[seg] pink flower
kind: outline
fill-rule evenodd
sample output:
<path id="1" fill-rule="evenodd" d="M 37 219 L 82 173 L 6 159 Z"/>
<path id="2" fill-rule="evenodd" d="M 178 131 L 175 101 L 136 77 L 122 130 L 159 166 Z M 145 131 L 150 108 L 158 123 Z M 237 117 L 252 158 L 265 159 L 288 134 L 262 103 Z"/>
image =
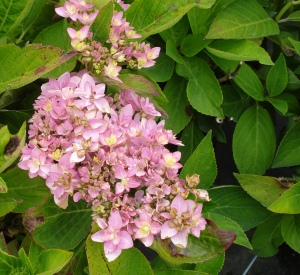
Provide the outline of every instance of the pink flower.
<path id="1" fill-rule="evenodd" d="M 80 29 L 81 30 L 76 31 L 76 30 L 71 28 L 67 28 L 67 31 L 69 35 L 72 40 L 77 39 L 78 41 L 82 41 L 88 37 L 89 31 L 89 26 L 85 26 Z"/>
<path id="2" fill-rule="evenodd" d="M 104 242 L 104 249 L 105 255 L 109 262 L 114 261 L 121 253 L 122 249 L 127 249 L 132 247 L 133 243 L 132 239 L 130 235 L 126 230 L 122 230 L 123 225 L 121 216 L 120 216 L 119 212 L 112 212 L 108 220 L 108 224 L 102 219 L 97 219 L 97 223 L 102 230 L 99 231 L 92 235 L 91 238 L 93 241 L 100 242 Z"/>
<path id="3" fill-rule="evenodd" d="M 64 6 L 63 7 L 55 8 L 56 13 L 61 16 L 66 18 L 69 17 L 74 21 L 76 21 L 78 17 L 78 10 L 79 12 L 78 6 L 77 4 L 69 2 L 65 2 Z"/>
<path id="4" fill-rule="evenodd" d="M 184 248 L 187 246 L 188 234 L 191 233 L 198 237 L 200 236 L 200 230 L 204 230 L 206 223 L 205 219 L 201 217 L 202 205 L 196 206 L 195 202 L 191 200 L 185 200 L 178 194 L 173 200 L 171 204 L 171 209 L 170 214 L 166 213 L 164 216 L 170 219 L 164 223 L 161 229 L 161 238 L 163 239 L 170 238 L 174 245 Z"/>
<path id="5" fill-rule="evenodd" d="M 118 76 L 120 71 L 121 71 L 122 67 L 118 66 L 112 61 L 110 60 L 108 65 L 106 66 L 104 66 L 104 72 L 106 76 L 110 78 L 118 81 L 122 83 L 122 81 L 116 76 Z"/>
<path id="6" fill-rule="evenodd" d="M 135 233 L 135 238 L 139 239 L 143 242 L 145 246 L 150 247 L 154 240 L 154 235 L 157 235 L 159 232 L 160 234 L 161 226 L 158 222 L 153 222 L 150 215 L 147 213 L 142 213 L 139 218 L 134 221 L 136 228 L 134 229 Z"/>

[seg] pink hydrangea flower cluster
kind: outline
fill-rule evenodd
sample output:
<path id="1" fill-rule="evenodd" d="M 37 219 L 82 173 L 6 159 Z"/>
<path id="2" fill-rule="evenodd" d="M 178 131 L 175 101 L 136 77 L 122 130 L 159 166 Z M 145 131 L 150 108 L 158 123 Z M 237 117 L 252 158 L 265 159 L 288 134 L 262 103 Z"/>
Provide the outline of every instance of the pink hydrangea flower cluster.
<path id="1" fill-rule="evenodd" d="M 71 44 L 74 49 L 80 53 L 79 60 L 91 71 L 96 75 L 103 75 L 115 80 L 122 82 L 118 77 L 120 71 L 125 64 L 130 69 L 139 68 L 137 69 L 152 67 L 155 63 L 154 59 L 159 56 L 160 48 L 158 47 L 151 48 L 149 44 L 129 41 L 128 40 L 142 37 L 135 32 L 133 27 L 123 17 L 123 12 L 118 12 L 113 15 L 111 22 L 111 27 L 108 40 L 106 47 L 99 42 L 92 40 L 93 34 L 90 30 L 90 27 L 96 18 L 99 12 L 92 4 L 88 4 L 83 0 L 71 0 L 64 3 L 64 6 L 55 9 L 57 14 L 63 17 L 67 17 L 76 22 L 77 29 L 69 28 L 67 30 L 71 40 Z M 115 2 L 125 9 L 130 6 L 119 0 Z"/>
<path id="2" fill-rule="evenodd" d="M 65 73 L 57 80 L 51 79 L 41 87 L 42 92 L 34 104 L 35 113 L 30 121 L 28 145 L 23 148 L 19 167 L 29 171 L 29 177 L 39 176 L 46 179 L 46 184 L 54 196 L 55 203 L 62 208 L 67 208 L 69 196 L 75 201 L 84 200 L 92 207 L 94 221 L 99 225 L 99 231 L 92 235 L 92 240 L 104 243 L 105 256 L 111 261 L 118 257 L 123 249 L 127 249 L 133 246 L 133 240 L 140 239 L 147 247 L 152 244 L 155 237 L 168 238 L 177 246 L 186 248 L 188 234 L 199 236 L 207 221 L 201 216 L 202 204 L 197 202 L 198 198 L 208 200 L 207 191 L 195 189 L 199 182 L 199 177 L 194 175 L 183 180 L 178 177 L 178 171 L 182 166 L 179 162 L 181 152 L 171 152 L 164 146 L 168 144 L 183 145 L 176 138 L 171 131 L 164 128 L 164 121 L 156 122 L 155 118 L 160 115 L 148 98 L 141 97 L 130 90 L 122 90 L 114 96 L 105 94 L 105 85 L 84 70 L 78 73 Z M 194 200 L 187 199 L 190 194 L 194 194 Z"/>

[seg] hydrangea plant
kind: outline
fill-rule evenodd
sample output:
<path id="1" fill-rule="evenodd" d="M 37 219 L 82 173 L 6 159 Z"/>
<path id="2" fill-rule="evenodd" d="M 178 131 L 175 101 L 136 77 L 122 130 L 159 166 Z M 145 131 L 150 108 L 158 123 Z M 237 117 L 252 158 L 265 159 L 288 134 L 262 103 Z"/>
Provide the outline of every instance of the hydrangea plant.
<path id="1" fill-rule="evenodd" d="M 165 274 L 176 273 L 218 274 L 224 262 L 225 251 L 233 242 L 253 250 L 258 256 L 273 256 L 284 241 L 299 253 L 298 203 L 299 127 L 298 62 L 300 50 L 298 38 L 299 1 L 237 0 L 170 1 L 72 0 L 51 1 L 45 0 L 5 0 L 0 3 L 0 53 L 1 59 L 0 78 L 0 205 L 0 271 L 4 274 Z M 222 182 L 223 187 L 213 185 L 218 172 L 213 146 L 227 141 L 222 129 L 234 124 L 231 156 L 236 165 L 231 182 Z M 281 137 L 275 127 L 283 119 L 287 119 Z M 257 227 L 250 244 L 244 231 Z"/>

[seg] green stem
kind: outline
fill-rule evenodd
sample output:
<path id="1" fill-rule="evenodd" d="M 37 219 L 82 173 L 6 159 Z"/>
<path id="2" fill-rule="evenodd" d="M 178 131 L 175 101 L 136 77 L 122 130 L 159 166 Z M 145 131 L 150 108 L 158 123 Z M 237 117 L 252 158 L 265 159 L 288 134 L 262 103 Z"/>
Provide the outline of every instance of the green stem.
<path id="1" fill-rule="evenodd" d="M 275 18 L 275 20 L 277 23 L 280 19 L 291 6 L 300 4 L 300 1 L 299 0 L 297 1 L 291 1 L 289 2 L 280 10 Z"/>
<path id="2" fill-rule="evenodd" d="M 292 6 L 292 2 L 289 2 L 280 10 L 275 18 L 275 20 L 277 23 L 280 19 L 288 9 Z"/>

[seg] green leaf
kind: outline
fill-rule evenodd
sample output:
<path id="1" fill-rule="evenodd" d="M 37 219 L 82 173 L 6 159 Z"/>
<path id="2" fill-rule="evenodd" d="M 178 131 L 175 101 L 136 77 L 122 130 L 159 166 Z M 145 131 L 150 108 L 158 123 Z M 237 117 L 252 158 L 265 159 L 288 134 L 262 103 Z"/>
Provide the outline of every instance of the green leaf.
<path id="1" fill-rule="evenodd" d="M 282 93 L 286 87 L 288 82 L 288 73 L 285 59 L 283 54 L 281 53 L 274 65 L 269 72 L 267 77 L 266 84 L 269 96 L 274 96 L 278 95 Z"/>
<path id="2" fill-rule="evenodd" d="M 282 115 L 285 115 L 288 111 L 288 103 L 285 101 L 280 99 L 274 98 L 266 98 L 266 100 L 272 104 L 274 108 L 278 110 Z"/>
<path id="3" fill-rule="evenodd" d="M 0 156 L 2 156 L 5 152 L 5 148 L 8 143 L 10 139 L 10 134 L 7 126 L 4 126 L 0 128 Z"/>
<path id="4" fill-rule="evenodd" d="M 165 120 L 165 128 L 172 130 L 174 134 L 179 133 L 189 122 L 191 118 L 186 112 L 186 108 L 188 108 L 189 104 L 186 94 L 186 90 L 187 82 L 185 79 L 178 76 L 175 73 L 172 78 L 168 82 L 164 89 L 164 93 L 168 100 L 168 104 L 163 105 L 164 110 L 168 113 L 168 119 Z"/>
<path id="5" fill-rule="evenodd" d="M 15 207 L 17 206 L 18 202 L 13 199 L 4 199 L 0 198 L 0 217 L 2 217 L 6 215 L 7 213 L 12 212 Z"/>
<path id="6" fill-rule="evenodd" d="M 208 275 L 208 273 L 204 273 L 202 272 L 189 270 L 175 269 L 157 269 L 154 274 L 157 275 L 165 275 L 169 274 L 176 275 Z"/>
<path id="7" fill-rule="evenodd" d="M 175 61 L 180 64 L 183 64 L 184 62 L 183 58 L 176 47 L 174 43 L 170 40 L 169 39 L 166 43 L 166 54 L 170 57 Z"/>
<path id="8" fill-rule="evenodd" d="M 275 201 L 270 205 L 269 205 L 268 209 L 273 212 L 279 213 L 290 214 L 296 214 L 300 213 L 300 207 L 299 203 L 300 195 L 300 182 L 299 182 L 288 189 Z"/>
<path id="9" fill-rule="evenodd" d="M 92 275 L 108 274 L 121 275 L 129 275 L 134 274 L 145 275 L 149 275 L 154 274 L 149 263 L 143 254 L 137 249 L 133 247 L 133 248 L 123 250 L 120 256 L 112 262 L 108 262 L 105 256 L 103 247 L 103 243 L 93 242 L 89 236 L 86 242 L 86 248 L 89 267 L 89 274 Z"/>
<path id="10" fill-rule="evenodd" d="M 8 170 L 4 173 L 0 174 L 3 179 L 6 183 L 8 187 L 8 192 L 4 194 L 0 194 L 0 198 L 7 199 L 11 198 L 15 200 L 20 202 L 17 207 L 12 212 L 20 213 L 25 212 L 29 208 L 41 202 L 49 193 L 49 189 L 46 187 L 44 179 L 38 177 L 34 178 L 29 178 L 28 171 L 21 170 L 17 167 Z"/>
<path id="11" fill-rule="evenodd" d="M 32 235 L 34 241 L 39 245 L 47 249 L 53 248 L 67 250 L 74 249 L 86 236 L 90 230 L 92 220 L 91 215 L 92 211 L 86 207 L 86 202 L 81 201 L 76 203 L 71 200 L 69 202 L 68 209 L 60 209 L 53 201 L 53 197 L 50 196 L 41 204 L 26 211 L 23 217 L 23 223 L 26 228 Z"/>
<path id="12" fill-rule="evenodd" d="M 8 89 L 14 89 L 25 85 L 35 80 L 46 73 L 57 67 L 62 63 L 66 61 L 77 53 L 73 53 L 65 54 L 61 49 L 51 46 L 43 46 L 35 44 L 28 44 L 22 49 L 12 44 L 0 46 L 0 53 L 1 61 L 0 74 L 1 78 L 0 83 L 0 93 Z"/>
<path id="13" fill-rule="evenodd" d="M 195 265 L 195 271 L 202 272 L 207 273 L 205 274 L 217 275 L 219 274 L 221 270 L 225 260 L 225 253 L 222 253 L 210 260 Z"/>
<path id="14" fill-rule="evenodd" d="M 265 173 L 265 172 L 271 165 L 273 160 L 276 144 L 276 138 L 274 126 L 269 114 L 266 110 L 259 106 L 254 105 L 243 113 L 236 126 L 233 137 L 233 156 L 237 167 L 240 173 L 245 174 L 256 174 L 260 175 Z"/>
<path id="15" fill-rule="evenodd" d="M 126 70 L 122 70 L 122 74 L 118 76 L 121 80 L 123 83 L 120 82 L 109 78 L 104 76 L 100 78 L 108 85 L 115 86 L 121 89 L 127 89 L 134 90 L 136 93 L 141 94 L 147 96 L 147 95 L 154 96 L 158 96 L 159 94 L 160 89 L 158 85 L 152 80 L 148 77 L 146 79 L 146 75 L 138 71 Z"/>
<path id="16" fill-rule="evenodd" d="M 288 106 L 288 110 L 286 114 L 287 115 L 294 115 L 299 113 L 300 112 L 300 108 L 298 100 L 295 95 L 288 93 L 283 93 L 279 95 L 271 99 L 273 99 L 280 100 L 285 102 Z M 269 99 L 268 100 L 269 102 Z"/>
<path id="17" fill-rule="evenodd" d="M 248 194 L 259 202 L 266 207 L 270 205 L 282 195 L 286 191 L 286 187 L 280 184 L 279 180 L 275 178 L 271 177 L 254 175 L 244 174 L 234 174 L 240 184 L 243 188 Z"/>
<path id="18" fill-rule="evenodd" d="M 244 231 L 246 231 L 256 226 L 262 222 L 269 217 L 271 213 L 267 210 L 258 202 L 247 194 L 241 187 L 235 186 L 221 186 L 209 190 L 209 194 L 213 202 L 218 204 L 218 206 L 210 210 L 212 211 L 210 212 L 222 215 L 228 217 L 236 222 L 241 226 Z"/>
<path id="19" fill-rule="evenodd" d="M 16 134 L 14 133 L 18 133 L 18 132 L 24 123 L 30 119 L 31 117 L 29 114 L 22 111 L 1 110 L 0 110 L 0 124 L 7 125 L 10 132 Z M 23 103 L 25 100 L 26 99 L 23 99 Z M 30 109 L 32 105 L 33 104 L 31 104 Z"/>
<path id="20" fill-rule="evenodd" d="M 256 100 L 260 101 L 264 101 L 264 88 L 259 78 L 255 72 L 246 64 L 242 64 L 239 70 L 237 75 L 233 77 L 233 81 L 247 94 Z M 233 73 L 239 65 L 239 62 L 222 59 L 213 55 L 209 54 L 209 55 L 216 64 L 222 69 L 225 74 L 228 74 L 228 72 Z"/>
<path id="21" fill-rule="evenodd" d="M 300 81 L 296 75 L 294 74 L 292 70 L 288 69 L 288 84 L 286 88 L 286 89 L 291 90 L 298 90 L 300 87 Z"/>
<path id="22" fill-rule="evenodd" d="M 170 40 L 177 48 L 180 45 L 182 41 L 185 37 L 188 32 L 189 28 L 189 22 L 187 16 L 183 16 L 181 20 L 172 27 L 162 32 L 160 32 L 160 35 L 163 39 L 166 42 Z"/>
<path id="23" fill-rule="evenodd" d="M 208 115 L 218 117 L 224 117 L 222 110 L 220 107 L 223 99 L 221 89 L 217 79 L 207 63 L 201 59 L 197 58 L 183 58 L 184 62 L 183 64 L 177 64 L 176 68 L 176 72 L 180 75 L 189 79 L 187 90 L 187 94 L 191 105 L 199 112 Z"/>
<path id="24" fill-rule="evenodd" d="M 281 22 L 300 22 L 300 12 L 299 10 L 294 12 L 293 12 L 290 14 L 289 14 L 287 18 L 280 20 L 278 21 Z"/>
<path id="25" fill-rule="evenodd" d="M 31 244 L 30 244 L 28 256 L 32 266 L 35 271 L 40 263 L 39 258 L 40 254 L 45 250 L 39 246 L 31 239 Z M 30 237 L 30 234 L 29 235 Z"/>
<path id="26" fill-rule="evenodd" d="M 33 43 L 41 44 L 44 46 L 54 46 L 58 47 L 66 52 L 72 51 L 71 40 L 67 31 L 67 27 L 73 27 L 72 25 L 68 24 L 66 18 L 48 27 L 43 29 L 34 40 Z M 72 57 L 72 58 L 62 64 L 53 70 L 44 75 L 43 77 L 53 78 L 57 78 L 61 75 L 67 71 L 72 71 L 76 64 L 76 57 Z"/>
<path id="27" fill-rule="evenodd" d="M 258 226 L 252 238 L 253 251 L 257 256 L 262 257 L 270 257 L 274 255 L 278 252 L 278 246 L 284 242 L 281 232 L 281 227 L 283 215 L 273 215 Z"/>
<path id="28" fill-rule="evenodd" d="M 295 49 L 297 54 L 300 55 L 300 42 L 292 39 L 290 38 L 288 38 L 290 42 L 291 42 Z M 299 10 L 298 12 L 300 12 Z"/>
<path id="29" fill-rule="evenodd" d="M 201 33 L 207 33 L 208 29 L 218 13 L 228 5 L 235 0 L 219 0 L 215 2 L 215 4 L 209 9 L 200 9 L 197 7 L 192 8 L 188 13 L 188 17 L 190 22 L 191 29 L 194 34 Z"/>
<path id="30" fill-rule="evenodd" d="M 93 33 L 93 39 L 102 43 L 103 44 L 105 43 L 109 35 L 110 30 L 110 26 L 113 14 L 113 1 L 111 1 L 108 3 L 103 7 L 101 9 L 95 20 L 91 26 L 91 30 Z"/>
<path id="31" fill-rule="evenodd" d="M 277 151 L 275 157 L 272 167 L 272 168 L 283 167 L 287 167 L 291 166 L 298 165 L 300 164 L 300 123 L 297 123 L 288 131 L 281 141 Z"/>
<path id="32" fill-rule="evenodd" d="M 200 143 L 204 136 L 197 123 L 193 120 L 192 119 L 184 129 L 181 135 L 181 140 L 184 145 L 185 146 L 181 146 L 177 149 L 181 152 L 181 159 L 180 161 L 183 165 L 187 161 Z"/>
<path id="33" fill-rule="evenodd" d="M 26 123 L 24 122 L 21 128 L 17 134 L 15 135 L 11 135 L 9 140 L 5 145 L 4 151 L 3 152 L 3 156 L 0 152 L 0 173 L 2 172 L 6 169 L 18 158 L 25 143 L 26 133 Z"/>
<path id="34" fill-rule="evenodd" d="M 30 269 L 30 274 L 34 274 L 34 271 L 29 259 L 26 254 L 23 247 L 18 251 L 18 255 L 22 262 L 24 266 L 28 268 L 29 271 Z"/>
<path id="35" fill-rule="evenodd" d="M 31 8 L 25 19 L 23 20 L 22 25 L 23 31 L 27 31 L 30 27 L 40 15 L 47 2 L 47 0 L 34 0 Z"/>
<path id="36" fill-rule="evenodd" d="M 161 52 L 158 58 L 154 60 L 156 62 L 154 66 L 147 68 L 142 68 L 141 71 L 148 75 L 152 78 L 157 82 L 165 82 L 169 80 L 172 77 L 174 69 L 175 64 L 173 60 L 168 56 L 165 53 Z"/>
<path id="37" fill-rule="evenodd" d="M 73 252 L 66 251 L 57 249 L 51 249 L 47 250 L 43 250 L 39 256 L 39 263 L 35 274 L 40 275 L 51 275 L 56 273 L 60 271 L 70 260 L 73 254 Z"/>
<path id="38" fill-rule="evenodd" d="M 238 244 L 250 249 L 252 249 L 252 246 L 249 241 L 246 235 L 238 223 L 227 217 L 219 214 L 213 213 L 208 213 L 203 215 L 206 219 L 210 219 L 214 221 L 219 228 L 223 230 L 230 231 L 234 232 L 236 234 L 236 238 L 234 242 L 236 244 Z"/>
<path id="39" fill-rule="evenodd" d="M 180 177 L 183 178 L 187 175 L 199 174 L 201 179 L 199 186 L 199 188 L 204 189 L 208 189 L 214 181 L 216 177 L 217 173 L 217 169 L 214 151 L 211 139 L 211 131 L 206 136 L 200 143 L 196 149 L 187 161 L 182 169 L 180 173 Z"/>
<path id="40" fill-rule="evenodd" d="M 190 34 L 183 39 L 180 49 L 183 54 L 188 57 L 191 57 L 195 55 L 212 42 L 214 40 L 204 39 L 204 34 L 200 33 L 196 33 L 198 34 Z"/>
<path id="41" fill-rule="evenodd" d="M 9 33 L 15 30 L 26 17 L 30 10 L 33 4 L 34 0 L 2 0 L 0 3 L 0 37 L 4 36 Z"/>
<path id="42" fill-rule="evenodd" d="M 201 263 L 215 257 L 219 254 L 224 252 L 233 242 L 235 238 L 235 234 L 233 232 L 220 230 L 213 222 L 210 221 L 209 220 L 205 230 L 201 231 L 200 238 L 197 238 L 192 235 L 189 235 L 187 247 L 185 248 L 180 248 L 172 245 L 170 239 L 162 240 L 158 238 L 154 240 L 153 244 L 151 246 L 159 255 L 164 260 L 173 264 L 192 263 Z"/>
<path id="43" fill-rule="evenodd" d="M 212 54 L 221 58 L 238 61 L 249 61 L 258 60 L 262 64 L 269 65 L 273 65 L 273 63 L 270 58 L 270 57 L 266 51 L 254 42 L 247 40 L 215 40 L 206 47 L 207 51 L 208 51 Z"/>
<path id="44" fill-rule="evenodd" d="M 20 273 L 18 274 L 23 274 L 20 272 L 24 270 L 24 274 L 30 274 L 28 269 L 25 266 L 24 268 L 22 262 L 19 258 L 9 255 L 3 251 L 1 249 L 0 251 L 0 274 L 17 274 L 18 270 Z M 26 271 L 29 273 L 25 273 Z"/>
<path id="45" fill-rule="evenodd" d="M 8 189 L 7 190 L 7 186 L 4 180 L 0 177 L 0 193 L 7 193 Z"/>
<path id="46" fill-rule="evenodd" d="M 222 85 L 221 88 L 222 88 L 223 96 L 223 102 L 221 106 L 226 116 L 231 118 L 235 121 L 238 121 L 243 112 L 247 109 L 249 98 L 242 98 L 240 93 L 231 85 Z"/>
<path id="47" fill-rule="evenodd" d="M 217 15 L 212 24 L 206 37 L 208 39 L 250 39 L 267 36 L 279 34 L 279 28 L 276 22 L 272 20 L 264 9 L 254 0 L 250 0 L 246 2 L 243 0 L 236 0 L 227 6 Z"/>
<path id="48" fill-rule="evenodd" d="M 174 25 L 193 7 L 197 5 L 202 8 L 210 8 L 214 4 L 215 0 L 205 0 L 201 1 L 189 0 L 169 0 L 165 1 L 155 0 L 150 0 L 146 1 L 140 0 L 135 0 L 131 5 L 125 12 L 125 17 L 142 37 L 143 40 L 150 35 L 163 31 L 169 28 Z"/>
<path id="49" fill-rule="evenodd" d="M 294 250 L 298 253 L 300 253 L 300 215 L 285 215 L 283 218 L 282 223 L 281 230 L 284 241 Z"/>

